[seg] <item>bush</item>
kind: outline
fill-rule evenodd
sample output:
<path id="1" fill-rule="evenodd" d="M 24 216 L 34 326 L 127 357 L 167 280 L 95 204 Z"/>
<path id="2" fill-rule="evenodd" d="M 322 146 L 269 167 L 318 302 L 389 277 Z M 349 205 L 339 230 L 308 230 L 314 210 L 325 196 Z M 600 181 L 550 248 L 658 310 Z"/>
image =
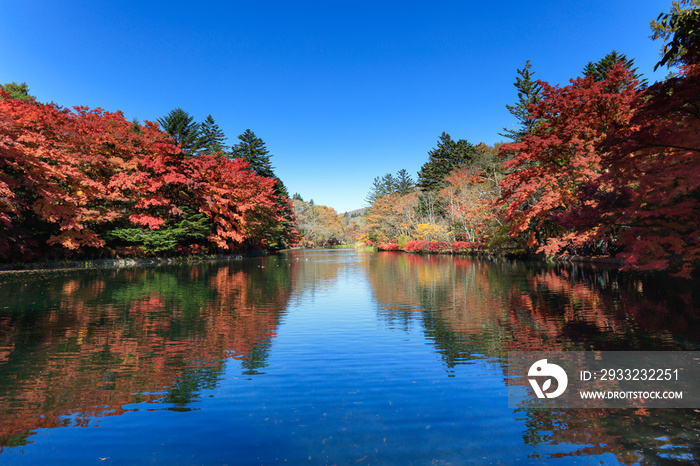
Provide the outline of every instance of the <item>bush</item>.
<path id="1" fill-rule="evenodd" d="M 450 245 L 443 241 L 434 241 L 418 240 L 414 240 L 406 244 L 404 250 L 408 252 L 425 253 L 442 253 L 451 251 Z"/>
<path id="2" fill-rule="evenodd" d="M 452 243 L 452 251 L 456 253 L 462 253 L 469 252 L 474 248 L 476 247 L 476 244 L 472 243 L 473 242 L 461 241 L 456 241 Z"/>

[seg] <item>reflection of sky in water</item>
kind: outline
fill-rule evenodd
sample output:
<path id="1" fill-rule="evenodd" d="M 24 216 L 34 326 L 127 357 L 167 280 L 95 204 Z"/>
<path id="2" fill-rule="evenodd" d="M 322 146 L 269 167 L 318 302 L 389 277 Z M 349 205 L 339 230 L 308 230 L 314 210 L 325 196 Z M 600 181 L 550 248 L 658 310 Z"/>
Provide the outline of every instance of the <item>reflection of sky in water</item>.
<path id="1" fill-rule="evenodd" d="M 696 416 L 676 410 L 673 414 L 572 410 L 553 413 L 509 410 L 503 363 L 506 352 L 518 345 L 537 345 L 566 350 L 588 345 L 687 345 L 670 338 L 671 330 L 660 327 L 658 340 L 645 329 L 659 323 L 643 312 L 654 303 L 635 304 L 640 295 L 604 291 L 626 287 L 604 275 L 575 279 L 565 270 L 557 273 L 464 260 L 348 251 L 294 251 L 284 255 L 224 265 L 105 274 L 79 279 L 78 273 L 39 285 L 45 303 L 31 316 L 16 309 L 2 315 L 6 341 L 15 332 L 42 341 L 42 347 L 27 347 L 22 355 L 27 371 L 39 379 L 54 370 L 100 370 L 89 381 L 115 373 L 114 403 L 86 385 L 69 395 L 69 381 L 56 393 L 42 385 L 46 398 L 75 397 L 57 413 L 69 426 L 86 425 L 96 428 L 36 428 L 27 445 L 2 450 L 2 462 L 33 463 L 49 460 L 60 463 L 96 462 L 103 458 L 118 462 L 269 464 L 277 462 L 319 464 L 536 464 L 546 457 L 564 464 L 636 462 L 642 444 L 648 446 L 647 458 L 697 458 L 697 446 L 673 446 L 697 424 Z M 0 403 L 10 390 L 23 390 L 1 374 L 3 367 L 18 371 L 12 360 L 0 369 Z M 86 415 L 80 393 L 91 394 L 89 402 L 100 404 Z M 110 354 L 100 365 L 94 365 L 95 354 Z M 698 327 L 691 319 L 685 322 L 687 332 Z M 81 356 L 91 342 L 93 355 Z M 80 358 L 94 362 L 74 366 Z M 627 306 L 621 316 L 616 303 Z"/>

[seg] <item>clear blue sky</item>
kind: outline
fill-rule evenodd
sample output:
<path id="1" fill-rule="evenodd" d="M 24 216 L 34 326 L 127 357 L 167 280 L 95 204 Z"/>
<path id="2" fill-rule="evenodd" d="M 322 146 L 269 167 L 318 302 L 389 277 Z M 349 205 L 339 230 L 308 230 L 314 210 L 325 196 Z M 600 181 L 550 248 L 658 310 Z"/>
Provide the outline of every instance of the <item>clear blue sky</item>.
<path id="1" fill-rule="evenodd" d="M 671 0 L 509 1 L 320 1 L 140 2 L 3 0 L 0 16 L 0 82 L 26 82 L 38 100 L 70 107 L 78 105 L 123 111 L 127 119 L 155 120 L 180 106 L 201 122 L 210 113 L 232 142 L 248 127 L 266 142 L 277 174 L 291 191 L 342 212 L 362 207 L 373 178 L 405 167 L 414 177 L 443 131 L 475 143 L 500 141 L 501 128 L 515 124 L 505 107 L 518 99 L 513 84 L 517 71 L 530 58 L 537 79 L 562 84 L 579 75 L 587 61 L 596 61 L 614 49 L 632 59 L 650 83 L 665 77 L 666 69 L 652 73 L 660 44 L 649 39 L 649 21 L 670 9 Z"/>

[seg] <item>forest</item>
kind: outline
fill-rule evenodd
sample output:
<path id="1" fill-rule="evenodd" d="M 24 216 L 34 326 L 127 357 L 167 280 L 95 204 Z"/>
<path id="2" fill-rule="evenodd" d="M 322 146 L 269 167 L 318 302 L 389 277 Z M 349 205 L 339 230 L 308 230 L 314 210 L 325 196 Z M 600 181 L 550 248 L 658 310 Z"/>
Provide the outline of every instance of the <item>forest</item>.
<path id="1" fill-rule="evenodd" d="M 519 100 L 509 108 L 519 125 L 500 134 L 509 141 L 492 146 L 454 139 L 444 132 L 418 174 L 417 182 L 405 177 L 405 171 L 376 178 L 370 192 L 362 240 L 383 250 L 400 250 L 412 252 L 476 252 L 555 257 L 595 256 L 615 259 L 626 269 L 667 270 L 678 276 L 690 277 L 700 262 L 700 68 L 699 59 L 700 11 L 697 2 L 674 3 L 672 10 L 651 23 L 653 38 L 663 39 L 662 57 L 657 66 L 673 66 L 673 70 L 664 81 L 648 85 L 636 71 L 633 60 L 615 51 L 583 67 L 582 75 L 563 87 L 534 79 L 530 61 L 519 71 L 515 83 Z"/>
<path id="2" fill-rule="evenodd" d="M 274 176 L 265 143 L 248 129 L 239 137 L 240 142 L 228 149 L 222 145 L 224 136 L 210 115 L 201 126 L 181 109 L 175 109 L 157 122 L 126 121 L 122 113 L 78 107 L 71 111 L 52 104 L 39 103 L 29 94 L 26 84 L 12 83 L 3 87 L 0 102 L 0 236 L 0 260 L 7 262 L 121 257 L 172 256 L 211 253 L 236 253 L 253 249 L 282 249 L 297 240 L 292 204 L 281 181 Z"/>
<path id="3" fill-rule="evenodd" d="M 500 134 L 508 141 L 489 146 L 442 134 L 414 181 L 406 170 L 376 178 L 368 195 L 366 209 L 340 215 L 332 208 L 289 195 L 283 182 L 275 176 L 265 143 L 248 129 L 231 148 L 211 115 L 199 124 L 180 107 L 154 122 L 127 121 L 122 113 L 76 106 L 71 110 L 36 101 L 25 84 L 7 83 L 0 93 L 0 262 L 235 253 L 257 249 L 281 249 L 293 246 L 312 247 L 357 242 L 383 250 L 531 255 L 543 257 L 607 257 L 630 269 L 667 271 L 689 278 L 700 262 L 700 71 L 698 42 L 700 17 L 698 0 L 680 1 L 651 23 L 653 37 L 663 42 L 659 66 L 672 69 L 665 80 L 649 85 L 634 69 L 634 61 L 615 51 L 584 66 L 581 75 L 562 86 L 536 80 L 529 59 L 516 75 L 517 102 L 506 106 L 518 124 Z"/>

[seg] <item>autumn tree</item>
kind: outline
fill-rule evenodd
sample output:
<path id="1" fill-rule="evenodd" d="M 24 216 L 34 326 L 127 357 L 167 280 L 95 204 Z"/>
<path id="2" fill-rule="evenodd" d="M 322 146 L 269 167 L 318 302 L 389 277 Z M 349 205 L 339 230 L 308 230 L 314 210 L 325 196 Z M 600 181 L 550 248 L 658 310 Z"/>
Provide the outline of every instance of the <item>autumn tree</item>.
<path id="1" fill-rule="evenodd" d="M 512 236 L 526 234 L 530 246 L 542 246 L 549 237 L 561 235 L 561 226 L 558 222 L 559 216 L 585 201 L 578 196 L 579 190 L 601 175 L 601 141 L 612 131 L 627 123 L 631 115 L 631 103 L 636 97 L 636 82 L 624 66 L 617 64 L 609 72 L 606 80 L 596 82 L 592 76 L 572 80 L 570 85 L 564 87 L 552 86 L 542 81 L 542 99 L 532 107 L 534 117 L 541 120 L 541 125 L 537 133 L 526 135 L 520 142 L 502 145 L 499 152 L 504 155 L 517 154 L 505 163 L 505 168 L 512 171 L 501 183 L 502 192 L 501 201 L 507 204 L 506 217 Z"/>
<path id="2" fill-rule="evenodd" d="M 331 207 L 315 204 L 312 199 L 307 203 L 300 199 L 293 200 L 294 210 L 302 240 L 305 246 L 310 247 L 327 244 L 338 244 L 347 240 L 344 236 L 344 222 L 342 217 Z"/>
<path id="3" fill-rule="evenodd" d="M 587 196 L 588 201 L 564 219 L 573 230 L 571 241 L 585 242 L 613 239 L 618 243 L 627 267 L 646 270 L 667 269 L 685 278 L 700 266 L 700 119 L 697 110 L 700 106 L 700 67 L 697 63 L 698 43 L 695 38 L 684 36 L 692 26 L 681 27 L 677 22 L 692 21 L 692 13 L 673 10 L 680 37 L 675 35 L 670 41 L 676 43 L 674 61 L 680 65 L 680 72 L 640 93 L 632 106 L 633 114 L 629 122 L 610 134 L 605 142 L 606 151 L 602 153 L 603 175 L 593 180 L 582 194 Z M 662 59 L 671 60 L 667 55 L 672 49 L 667 48 Z M 552 241 L 552 247 L 561 247 L 560 242 Z"/>
<path id="4" fill-rule="evenodd" d="M 445 206 L 446 215 L 457 238 L 463 238 L 468 241 L 473 242 L 483 241 L 489 232 L 493 232 L 500 222 L 497 213 L 496 201 L 499 196 L 499 186 L 493 179 L 483 176 L 481 172 L 471 166 L 454 169 L 445 179 L 445 186 L 438 194 Z"/>
<path id="5" fill-rule="evenodd" d="M 289 237 L 294 228 L 287 228 L 285 215 L 293 216 L 291 209 L 274 191 L 275 180 L 256 175 L 244 160 L 234 161 L 215 155 L 190 158 L 182 158 L 183 150 L 153 122 L 126 121 L 122 113 L 77 107 L 72 112 L 57 106 L 12 98 L 3 89 L 0 104 L 0 228 L 4 241 L 0 242 L 0 257 L 4 260 L 137 255 L 163 255 L 210 250 L 241 250 L 253 247 L 276 247 L 268 238 L 279 230 Z"/>

